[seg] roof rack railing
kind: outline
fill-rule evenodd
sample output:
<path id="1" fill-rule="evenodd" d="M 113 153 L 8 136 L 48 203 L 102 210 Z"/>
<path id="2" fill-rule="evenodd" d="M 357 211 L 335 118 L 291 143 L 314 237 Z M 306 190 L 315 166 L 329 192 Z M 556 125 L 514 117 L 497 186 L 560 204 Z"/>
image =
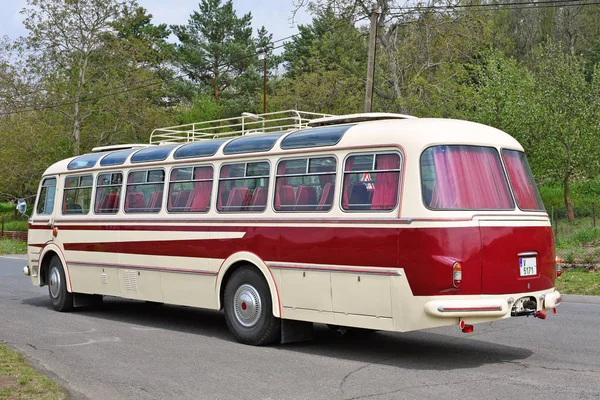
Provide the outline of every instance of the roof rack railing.
<path id="1" fill-rule="evenodd" d="M 330 114 L 316 113 L 293 110 L 280 111 L 262 114 L 243 113 L 238 117 L 228 118 L 168 127 L 155 129 L 150 136 L 150 144 L 163 144 L 193 142 L 205 139 L 240 136 L 258 133 L 271 133 L 302 129 L 306 128 L 311 120 L 333 116 Z"/>

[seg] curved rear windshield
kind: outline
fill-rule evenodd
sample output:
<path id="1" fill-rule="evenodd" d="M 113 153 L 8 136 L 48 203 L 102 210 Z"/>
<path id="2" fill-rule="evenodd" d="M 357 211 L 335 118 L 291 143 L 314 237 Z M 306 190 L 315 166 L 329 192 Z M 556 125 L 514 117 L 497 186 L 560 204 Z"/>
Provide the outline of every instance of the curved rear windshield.
<path id="1" fill-rule="evenodd" d="M 508 174 L 510 182 L 514 192 L 518 207 L 523 210 L 532 210 L 539 211 L 545 209 L 542 200 L 535 183 L 534 178 L 528 163 L 524 152 L 513 150 L 502 150 L 502 155 Z"/>
<path id="2" fill-rule="evenodd" d="M 421 181 L 423 202 L 428 208 L 436 210 L 446 209 L 457 210 L 503 210 L 514 209 L 514 203 L 498 152 L 495 148 L 475 146 L 451 145 L 429 147 L 421 155 Z"/>

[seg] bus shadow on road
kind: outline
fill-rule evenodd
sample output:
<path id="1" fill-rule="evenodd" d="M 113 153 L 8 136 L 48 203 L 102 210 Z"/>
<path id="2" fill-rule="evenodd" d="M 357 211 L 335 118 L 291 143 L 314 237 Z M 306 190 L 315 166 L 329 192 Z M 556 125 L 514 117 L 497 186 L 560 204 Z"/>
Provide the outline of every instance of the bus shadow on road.
<path id="1" fill-rule="evenodd" d="M 441 329 L 448 329 L 448 334 L 426 331 L 417 331 L 405 333 L 389 332 L 373 332 L 351 333 L 341 336 L 321 324 L 315 324 L 313 341 L 276 345 L 272 346 L 288 354 L 301 353 L 378 365 L 383 365 L 407 369 L 430 370 L 451 370 L 477 367 L 488 364 L 516 363 L 531 356 L 533 352 L 529 349 L 494 343 L 476 335 L 453 336 L 456 332 L 450 327 Z M 107 297 L 100 306 L 77 308 L 74 313 L 92 318 L 134 325 L 132 329 L 152 329 L 181 332 L 208 337 L 229 342 L 236 342 L 228 330 L 222 312 L 181 306 L 155 304 L 138 301 Z M 47 295 L 23 300 L 24 304 L 39 307 L 48 308 L 50 312 L 54 312 Z M 504 329 L 500 325 L 491 332 Z M 509 329 L 519 329 L 510 324 Z"/>

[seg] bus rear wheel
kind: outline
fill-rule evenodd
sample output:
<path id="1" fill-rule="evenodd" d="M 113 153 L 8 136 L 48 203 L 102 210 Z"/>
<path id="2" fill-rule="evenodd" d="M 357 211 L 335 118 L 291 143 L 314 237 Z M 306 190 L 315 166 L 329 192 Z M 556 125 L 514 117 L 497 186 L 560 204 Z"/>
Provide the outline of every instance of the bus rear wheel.
<path id="1" fill-rule="evenodd" d="M 53 307 L 56 311 L 65 312 L 73 309 L 73 294 L 67 291 L 66 279 L 62 263 L 57 256 L 53 256 L 49 263 L 48 282 L 50 299 Z"/>
<path id="2" fill-rule="evenodd" d="M 226 284 L 224 295 L 224 311 L 228 328 L 239 342 L 252 345 L 264 345 L 276 342 L 280 337 L 281 321 L 272 314 L 272 301 L 268 285 L 259 271 L 252 267 L 246 266 L 235 271 Z"/>

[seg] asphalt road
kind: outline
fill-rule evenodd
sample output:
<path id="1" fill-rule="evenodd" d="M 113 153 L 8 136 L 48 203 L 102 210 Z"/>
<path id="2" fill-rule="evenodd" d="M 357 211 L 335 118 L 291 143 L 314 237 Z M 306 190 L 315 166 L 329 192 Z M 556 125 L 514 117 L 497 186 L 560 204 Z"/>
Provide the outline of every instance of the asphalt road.
<path id="1" fill-rule="evenodd" d="M 166 305 L 156 307 L 142 302 L 108 298 L 102 307 L 66 313 L 52 312 L 46 288 L 34 287 L 22 273 L 25 261 L 0 257 L 0 340 L 21 352 L 34 364 L 47 371 L 67 388 L 75 399 L 362 399 L 469 399 L 473 398 L 494 399 L 516 398 L 527 399 L 600 399 L 600 304 L 562 303 L 557 316 L 549 315 L 545 321 L 523 317 L 476 326 L 473 334 L 463 334 L 455 327 L 400 334 L 380 332 L 364 337 L 337 337 L 324 326 L 315 326 L 315 339 L 311 342 L 265 347 L 252 347 L 236 343 L 228 331 L 221 313 Z"/>

